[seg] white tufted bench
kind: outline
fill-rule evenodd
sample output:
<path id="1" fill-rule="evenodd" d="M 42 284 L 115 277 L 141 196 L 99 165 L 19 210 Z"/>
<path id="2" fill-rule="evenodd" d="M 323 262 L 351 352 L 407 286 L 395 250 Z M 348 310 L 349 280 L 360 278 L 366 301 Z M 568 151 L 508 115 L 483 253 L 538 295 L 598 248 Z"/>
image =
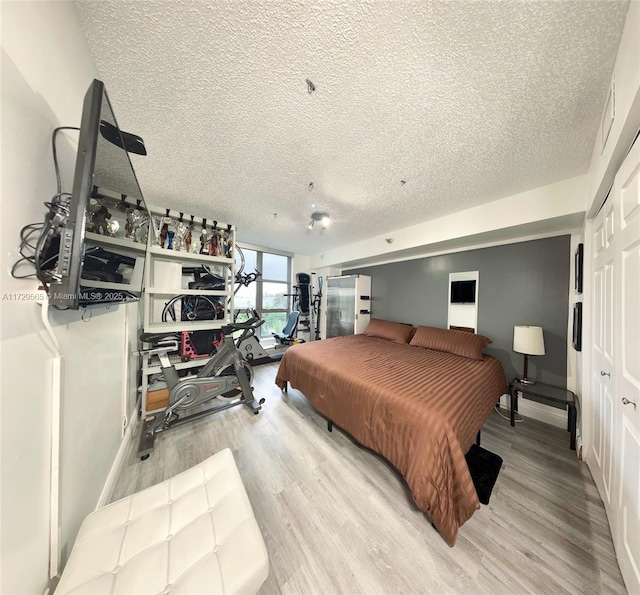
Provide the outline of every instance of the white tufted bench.
<path id="1" fill-rule="evenodd" d="M 199 464 L 172 478 L 100 509 L 89 515 L 82 524 L 72 552 L 55 594 L 101 594 L 256 593 L 268 575 L 269 565 L 267 551 L 231 451 L 226 449 Z"/>

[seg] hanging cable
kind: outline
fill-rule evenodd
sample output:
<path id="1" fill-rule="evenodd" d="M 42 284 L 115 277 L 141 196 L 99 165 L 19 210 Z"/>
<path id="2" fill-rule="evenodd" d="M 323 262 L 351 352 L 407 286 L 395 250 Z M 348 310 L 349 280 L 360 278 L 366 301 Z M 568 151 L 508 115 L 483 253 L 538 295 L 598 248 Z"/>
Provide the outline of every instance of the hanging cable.
<path id="1" fill-rule="evenodd" d="M 58 133 L 63 130 L 81 130 L 77 127 L 67 127 L 59 127 L 55 128 L 52 134 L 52 149 L 54 165 L 55 172 L 56 176 L 57 192 L 58 197 L 62 193 L 61 186 L 61 179 L 58 162 L 57 155 L 56 138 Z"/>
<path id="2" fill-rule="evenodd" d="M 53 130 L 51 139 L 53 160 L 56 179 L 56 193 L 50 200 L 43 203 L 48 210 L 44 223 L 32 223 L 23 227 L 20 232 L 20 244 L 18 250 L 20 257 L 12 266 L 11 271 L 12 277 L 19 279 L 37 278 L 47 290 L 50 283 L 55 279 L 55 275 L 48 270 L 57 259 L 58 254 L 55 248 L 43 261 L 42 256 L 48 251 L 51 241 L 59 232 L 60 228 L 65 225 L 70 213 L 70 205 L 71 193 L 62 191 L 62 185 L 57 150 L 56 138 L 59 132 L 65 130 L 81 130 L 77 127 L 66 127 L 58 127 Z M 35 272 L 27 274 L 18 274 L 18 268 L 28 263 L 34 267 Z"/>
<path id="3" fill-rule="evenodd" d="M 525 421 L 524 417 L 522 417 L 519 413 L 515 412 L 515 417 L 514 419 L 515 423 L 521 423 Z M 503 418 L 510 421 L 510 417 L 505 416 L 501 411 L 500 411 L 498 406 L 495 406 L 494 409 L 496 413 Z"/>

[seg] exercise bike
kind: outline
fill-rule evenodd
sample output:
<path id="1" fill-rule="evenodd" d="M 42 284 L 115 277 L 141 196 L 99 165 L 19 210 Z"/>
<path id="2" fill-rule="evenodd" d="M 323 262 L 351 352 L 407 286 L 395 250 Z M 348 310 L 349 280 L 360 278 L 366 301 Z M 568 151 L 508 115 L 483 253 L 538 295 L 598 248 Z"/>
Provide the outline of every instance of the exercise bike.
<path id="1" fill-rule="evenodd" d="M 153 451 L 155 438 L 157 433 L 207 415 L 241 404 L 247 406 L 254 414 L 258 414 L 265 399 L 255 399 L 253 392 L 253 368 L 243 357 L 238 345 L 246 338 L 255 334 L 255 330 L 264 323 L 255 313 L 250 319 L 241 323 L 232 323 L 222 327 L 224 340 L 208 363 L 196 374 L 181 378 L 169 357 L 169 352 L 178 351 L 178 339 L 171 335 L 142 333 L 139 338 L 144 342 L 152 344 L 153 348 L 139 351 L 136 355 L 157 355 L 165 381 L 169 390 L 169 405 L 162 411 L 148 417 L 144 420 L 139 443 L 138 456 L 145 461 Z M 217 398 L 218 404 L 183 417 L 178 416 L 183 412 L 203 404 Z M 242 330 L 242 334 L 234 342 L 233 333 Z"/>

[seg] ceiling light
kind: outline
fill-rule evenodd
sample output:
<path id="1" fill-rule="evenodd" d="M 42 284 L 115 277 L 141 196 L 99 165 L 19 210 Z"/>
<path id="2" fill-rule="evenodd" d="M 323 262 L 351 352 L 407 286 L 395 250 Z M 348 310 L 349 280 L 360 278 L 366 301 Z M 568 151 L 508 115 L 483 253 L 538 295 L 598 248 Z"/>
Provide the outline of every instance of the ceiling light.
<path id="1" fill-rule="evenodd" d="M 308 229 L 313 229 L 315 222 L 320 222 L 323 230 L 328 226 L 330 221 L 330 217 L 328 213 L 324 212 L 314 211 L 311 215 L 311 219 L 308 225 Z"/>
<path id="2" fill-rule="evenodd" d="M 306 79 L 307 89 L 309 94 L 313 93 L 315 90 L 315 86 L 311 80 L 310 79 Z"/>

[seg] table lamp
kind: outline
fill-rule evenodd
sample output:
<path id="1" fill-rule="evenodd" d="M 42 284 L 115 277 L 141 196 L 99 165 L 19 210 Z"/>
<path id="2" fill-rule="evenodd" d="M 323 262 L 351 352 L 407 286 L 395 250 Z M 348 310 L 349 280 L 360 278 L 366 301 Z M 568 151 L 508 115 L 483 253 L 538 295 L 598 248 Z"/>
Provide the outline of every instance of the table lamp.
<path id="1" fill-rule="evenodd" d="M 519 325 L 521 326 L 514 326 L 513 351 L 524 354 L 524 363 L 523 376 L 520 382 L 524 384 L 535 384 L 535 381 L 528 378 L 528 357 L 531 355 L 544 355 L 545 351 L 542 327 L 537 326 Z"/>

